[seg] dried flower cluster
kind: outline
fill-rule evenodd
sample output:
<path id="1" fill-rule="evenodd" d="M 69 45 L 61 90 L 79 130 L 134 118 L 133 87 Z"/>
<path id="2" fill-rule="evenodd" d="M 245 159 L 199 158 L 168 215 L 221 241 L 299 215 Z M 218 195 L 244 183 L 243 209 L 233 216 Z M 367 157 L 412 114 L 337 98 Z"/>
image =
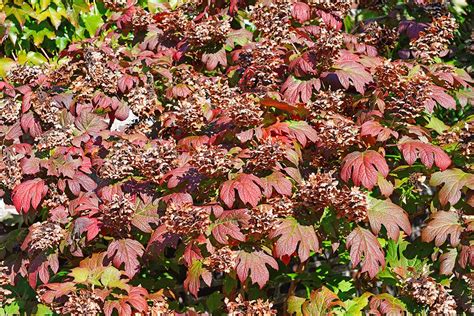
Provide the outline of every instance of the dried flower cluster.
<path id="1" fill-rule="evenodd" d="M 234 316 L 243 315 L 248 316 L 252 315 L 265 316 L 277 315 L 277 311 L 272 308 L 273 304 L 267 300 L 267 301 L 260 299 L 248 301 L 244 300 L 240 295 L 234 301 L 230 301 L 226 299 L 226 302 L 225 302 L 228 314 Z"/>
<path id="2" fill-rule="evenodd" d="M 20 161 L 23 157 L 23 155 L 15 153 L 14 149 L 9 149 L 2 146 L 0 148 L 0 186 L 5 188 L 12 189 L 21 182 L 22 176 L 23 178 Z"/>
<path id="3" fill-rule="evenodd" d="M 389 26 L 381 25 L 376 21 L 373 21 L 363 26 L 363 31 L 360 33 L 358 35 L 362 43 L 376 47 L 378 51 L 391 50 L 395 47 L 398 37 L 398 33 L 397 29 L 388 27 Z"/>
<path id="4" fill-rule="evenodd" d="M 452 295 L 440 284 L 430 277 L 422 277 L 418 278 L 408 278 L 405 282 L 404 289 L 417 303 L 429 306 L 430 315 L 456 315 L 456 303 Z"/>
<path id="5" fill-rule="evenodd" d="M 103 227 L 106 231 L 110 232 L 109 234 L 116 236 L 126 236 L 130 233 L 132 219 L 135 212 L 134 204 L 130 196 L 126 195 L 119 195 L 115 194 L 117 195 L 112 196 L 112 199 L 103 205 L 102 209 L 100 214 Z"/>
<path id="6" fill-rule="evenodd" d="M 13 292 L 5 287 L 10 286 L 12 285 L 8 276 L 8 267 L 4 266 L 4 262 L 0 262 L 0 308 L 1 308 L 10 304 L 15 300 L 10 296 L 12 296 Z"/>
<path id="7" fill-rule="evenodd" d="M 302 182 L 296 196 L 297 200 L 302 207 L 313 209 L 316 211 L 322 211 L 326 207 L 330 205 L 331 201 L 335 199 L 338 193 L 339 189 L 337 188 L 338 182 L 333 176 L 332 172 L 327 173 L 312 173 L 307 179 Z"/>
<path id="8" fill-rule="evenodd" d="M 45 252 L 49 250 L 54 249 L 64 239 L 65 235 L 64 229 L 58 224 L 50 221 L 45 221 L 34 223 L 29 229 L 29 233 L 26 240 L 29 242 L 23 244 L 22 248 L 27 248 L 29 252 L 34 253 L 38 253 Z"/>
<path id="9" fill-rule="evenodd" d="M 388 112 L 397 117 L 403 116 L 408 118 L 419 117 L 426 109 L 426 103 L 431 94 L 430 84 L 431 80 L 421 71 L 413 75 L 410 74 L 410 70 L 405 64 L 399 63 L 386 63 L 375 70 L 375 75 L 379 83 L 379 87 L 378 95 L 383 101 L 380 106 L 380 110 Z"/>
<path id="10" fill-rule="evenodd" d="M 113 144 L 103 162 L 100 172 L 102 177 L 113 179 L 121 179 L 133 175 L 135 170 L 147 179 L 159 182 L 162 177 L 171 169 L 177 157 L 176 147 L 174 143 L 169 141 L 163 141 L 159 143 L 151 143 L 142 147 L 124 140 Z"/>
<path id="11" fill-rule="evenodd" d="M 71 293 L 68 297 L 68 299 L 63 306 L 58 309 L 58 313 L 72 315 L 76 316 L 83 315 L 95 315 L 99 314 L 102 310 L 103 303 L 100 297 L 93 293 L 87 290 L 79 290 L 81 291 Z"/>
<path id="12" fill-rule="evenodd" d="M 432 23 L 423 31 L 421 31 L 418 37 L 410 43 L 410 47 L 415 57 L 416 57 L 427 63 L 432 63 L 434 57 L 443 56 L 447 54 L 449 45 L 454 38 L 454 34 L 458 26 L 458 25 L 455 19 L 448 15 L 445 15 L 433 18 Z"/>
<path id="13" fill-rule="evenodd" d="M 204 145 L 197 148 L 192 154 L 191 158 L 189 162 L 191 166 L 195 167 L 199 172 L 208 176 L 209 177 L 220 177 L 225 175 L 229 173 L 232 169 L 234 164 L 233 163 L 231 157 L 226 149 L 221 146 L 208 146 Z"/>
<path id="14" fill-rule="evenodd" d="M 183 237 L 195 237 L 205 233 L 210 224 L 210 214 L 208 208 L 196 207 L 188 203 L 178 204 L 172 203 L 167 206 L 165 213 L 160 218 L 161 223 L 166 227 L 168 231 Z"/>
<path id="15" fill-rule="evenodd" d="M 251 171 L 255 173 L 265 170 L 273 169 L 277 168 L 279 163 L 285 159 L 287 153 L 285 144 L 277 139 L 276 140 L 269 138 L 267 138 L 256 146 L 251 150 L 249 160 L 247 160 L 247 164 L 246 168 Z"/>
<path id="16" fill-rule="evenodd" d="M 213 271 L 225 273 L 229 273 L 235 269 L 236 263 L 236 259 L 237 255 L 235 251 L 228 247 L 223 247 L 218 249 L 208 257 L 205 259 L 205 263 L 209 268 L 212 272 Z"/>
<path id="17" fill-rule="evenodd" d="M 473 80 L 461 54 L 468 51 L 468 45 L 457 48 L 450 45 L 466 42 L 466 13 L 473 13 L 474 7 L 433 4 L 429 1 L 366 1 L 361 5 L 348 0 L 166 1 L 105 0 L 85 6 L 56 1 L 45 10 L 43 1 L 7 1 L 0 17 L 0 108 L 0 207 L 12 212 L 0 225 L 0 314 L 31 314 L 47 308 L 46 314 L 119 316 L 221 314 L 235 315 L 450 314 L 469 313 L 474 248 L 472 244 L 472 208 L 474 204 L 473 117 Z M 43 41 L 59 45 L 74 39 L 59 55 L 43 59 Z M 409 274 L 420 266 L 428 267 L 423 274 Z M 31 19 L 42 23 L 31 29 Z"/>

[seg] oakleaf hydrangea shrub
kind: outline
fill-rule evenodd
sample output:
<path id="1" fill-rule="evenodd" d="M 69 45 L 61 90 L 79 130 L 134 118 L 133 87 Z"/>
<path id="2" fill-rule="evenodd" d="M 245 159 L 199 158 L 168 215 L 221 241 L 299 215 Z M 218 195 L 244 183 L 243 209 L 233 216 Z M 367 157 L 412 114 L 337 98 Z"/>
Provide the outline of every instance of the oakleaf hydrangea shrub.
<path id="1" fill-rule="evenodd" d="M 473 313 L 474 221 L 474 126 L 472 65 L 465 63 L 472 54 L 472 5 L 431 1 L 363 1 L 357 4 L 347 0 L 207 1 L 143 2 L 108 0 L 97 4 L 107 13 L 91 38 L 73 42 L 48 62 L 34 66 L 19 57 L 0 82 L 0 184 L 2 200 L 19 212 L 1 223 L 0 312 L 4 314 L 35 313 L 41 315 L 352 315 L 404 315 L 411 313 L 450 315 Z"/>

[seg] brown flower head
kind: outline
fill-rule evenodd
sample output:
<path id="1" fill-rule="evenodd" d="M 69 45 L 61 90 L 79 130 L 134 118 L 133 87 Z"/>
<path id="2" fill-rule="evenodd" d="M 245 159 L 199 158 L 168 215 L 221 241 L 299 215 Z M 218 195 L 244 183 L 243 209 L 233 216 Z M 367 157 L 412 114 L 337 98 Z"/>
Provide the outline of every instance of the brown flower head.
<path id="1" fill-rule="evenodd" d="M 206 232 L 211 223 L 210 218 L 210 210 L 206 208 L 195 206 L 190 203 L 184 203 L 178 204 L 172 203 L 168 205 L 164 214 L 160 219 L 161 223 L 165 225 L 169 232 L 179 235 L 182 237 L 196 237 Z"/>
<path id="2" fill-rule="evenodd" d="M 273 309 L 273 303 L 267 300 L 260 299 L 248 301 L 246 300 L 239 294 L 235 299 L 235 301 L 230 301 L 227 297 L 225 300 L 226 309 L 229 316 L 254 316 L 252 315 L 261 316 L 266 316 L 277 315 L 277 310 Z"/>

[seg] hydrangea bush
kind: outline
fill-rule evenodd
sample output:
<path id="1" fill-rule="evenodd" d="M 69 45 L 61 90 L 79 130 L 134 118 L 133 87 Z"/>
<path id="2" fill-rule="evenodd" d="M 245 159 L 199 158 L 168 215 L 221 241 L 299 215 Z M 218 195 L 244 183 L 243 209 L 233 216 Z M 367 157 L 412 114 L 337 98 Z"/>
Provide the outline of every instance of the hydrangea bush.
<path id="1" fill-rule="evenodd" d="M 363 1 L 357 5 L 347 0 L 210 1 L 144 2 L 106 0 L 97 4 L 106 13 L 97 15 L 89 38 L 71 43 L 56 57 L 37 66 L 18 58 L 0 82 L 0 192 L 6 204 L 14 205 L 19 214 L 0 224 L 0 314 L 33 313 L 40 315 L 277 315 L 403 315 L 410 313 L 454 315 L 473 312 L 474 222 L 474 126 L 472 65 L 467 64 L 474 51 L 471 39 L 473 5 L 427 1 Z"/>

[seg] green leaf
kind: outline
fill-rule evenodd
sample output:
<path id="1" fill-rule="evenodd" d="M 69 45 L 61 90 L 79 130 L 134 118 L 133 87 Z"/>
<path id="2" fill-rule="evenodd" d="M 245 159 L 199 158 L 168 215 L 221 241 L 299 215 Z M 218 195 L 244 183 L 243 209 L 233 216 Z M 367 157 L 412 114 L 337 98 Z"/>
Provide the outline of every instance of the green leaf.
<path id="1" fill-rule="evenodd" d="M 42 304 L 39 304 L 36 306 L 37 308 L 35 315 L 38 316 L 49 316 L 53 315 L 53 312 L 47 306 Z"/>
<path id="2" fill-rule="evenodd" d="M 223 304 L 222 300 L 224 297 L 221 293 L 217 292 L 213 292 L 206 300 L 206 304 L 209 312 L 213 313 L 214 312 L 218 310 Z"/>
<path id="3" fill-rule="evenodd" d="M 302 312 L 302 305 L 305 303 L 306 299 L 304 298 L 299 297 L 295 296 L 291 296 L 290 298 L 289 296 L 287 303 L 288 303 L 288 307 L 287 310 L 290 315 L 294 315 L 299 316 L 303 315 Z"/>
<path id="4" fill-rule="evenodd" d="M 4 308 L 5 313 L 6 311 L 6 315 L 16 315 L 20 314 L 20 307 L 18 303 L 16 301 L 12 303 L 8 305 L 7 304 Z"/>
<path id="5" fill-rule="evenodd" d="M 100 280 L 103 286 L 109 288 L 120 288 L 125 289 L 125 284 L 121 279 L 122 272 L 114 267 L 112 266 L 108 266 L 104 271 L 101 276 Z"/>
<path id="6" fill-rule="evenodd" d="M 15 65 L 15 61 L 13 59 L 6 57 L 2 58 L 0 58 L 0 77 L 5 77 L 9 70 Z"/>
<path id="7" fill-rule="evenodd" d="M 56 29 L 58 29 L 61 24 L 61 17 L 62 19 L 61 13 L 56 11 L 50 7 L 49 10 L 49 17 L 51 21 L 51 22 Z"/>
<path id="8" fill-rule="evenodd" d="M 79 283 L 84 283 L 88 280 L 89 274 L 90 269 L 79 267 L 77 267 L 72 269 L 70 274 L 68 274 L 74 278 L 74 282 Z"/>
<path id="9" fill-rule="evenodd" d="M 424 127 L 435 130 L 438 134 L 442 134 L 443 132 L 449 128 L 449 126 L 445 125 L 441 120 L 434 116 L 431 116 L 429 123 Z"/>
<path id="10" fill-rule="evenodd" d="M 362 310 L 367 306 L 369 302 L 369 297 L 373 294 L 365 292 L 362 296 L 361 296 L 345 302 L 346 307 L 346 311 L 345 315 L 348 316 L 356 316 L 363 315 Z"/>
<path id="11" fill-rule="evenodd" d="M 40 0 L 40 7 L 42 11 L 46 10 L 49 6 L 51 2 L 51 0 Z"/>
<path id="12" fill-rule="evenodd" d="M 83 15 L 81 16 L 85 26 L 90 36 L 94 36 L 98 28 L 103 25 L 103 21 L 101 15 L 99 14 L 89 14 L 87 15 Z"/>
<path id="13" fill-rule="evenodd" d="M 342 292 L 347 292 L 354 288 L 353 283 L 349 281 L 345 280 L 343 280 L 339 282 L 337 286 L 337 289 Z"/>

